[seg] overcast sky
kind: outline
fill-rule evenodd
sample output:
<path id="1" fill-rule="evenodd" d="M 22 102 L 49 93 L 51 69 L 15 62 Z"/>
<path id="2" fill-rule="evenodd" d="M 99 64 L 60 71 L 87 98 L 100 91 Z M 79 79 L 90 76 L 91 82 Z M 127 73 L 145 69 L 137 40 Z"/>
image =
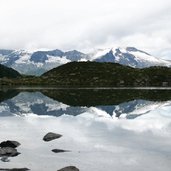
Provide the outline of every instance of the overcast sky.
<path id="1" fill-rule="evenodd" d="M 69 50 L 76 49 L 85 52 L 98 48 L 103 48 L 117 46 L 133 46 L 146 51 L 156 56 L 171 59 L 171 0 L 0 0 L 0 48 L 11 49 L 25 49 L 29 50 L 44 49 L 54 49 Z"/>

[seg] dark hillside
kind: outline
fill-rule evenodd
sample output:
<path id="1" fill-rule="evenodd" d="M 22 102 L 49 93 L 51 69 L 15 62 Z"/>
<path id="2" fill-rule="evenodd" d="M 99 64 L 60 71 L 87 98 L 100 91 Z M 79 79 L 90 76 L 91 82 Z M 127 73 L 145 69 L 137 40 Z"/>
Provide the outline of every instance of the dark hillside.
<path id="1" fill-rule="evenodd" d="M 46 73 L 42 75 L 42 78 L 47 79 L 48 82 L 49 80 L 49 84 L 68 86 L 67 85 L 86 87 L 93 86 L 101 87 L 102 85 L 103 87 L 108 86 L 122 86 L 122 85 L 126 86 L 130 86 L 134 83 L 136 83 L 136 79 L 138 78 L 142 81 L 144 79 L 141 72 L 140 73 L 140 69 L 135 69 L 127 66 L 123 66 L 119 64 L 113 63 L 108 63 L 88 62 L 73 62 L 66 64 L 51 70 Z"/>
<path id="2" fill-rule="evenodd" d="M 15 70 L 11 68 L 9 68 L 0 64 L 0 78 L 5 78 L 3 77 L 10 78 L 16 78 L 20 76 L 19 72 L 18 72 Z"/>

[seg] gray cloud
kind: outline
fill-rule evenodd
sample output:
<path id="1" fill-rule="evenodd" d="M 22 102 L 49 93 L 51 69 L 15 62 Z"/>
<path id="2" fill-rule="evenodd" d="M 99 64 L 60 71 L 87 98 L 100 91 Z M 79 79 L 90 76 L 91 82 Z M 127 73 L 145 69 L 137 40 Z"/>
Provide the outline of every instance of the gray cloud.
<path id="1" fill-rule="evenodd" d="M 33 50 L 36 49 L 45 48 L 50 49 L 59 48 L 64 50 L 77 49 L 84 51 L 89 51 L 95 48 L 102 48 L 114 46 L 133 46 L 147 51 L 157 56 L 167 58 L 169 59 L 171 52 L 171 22 L 171 5 L 170 0 L 121 0 L 74 0 L 70 1 L 66 0 L 24 0 L 0 0 L 0 19 L 1 23 L 0 36 L 0 48 L 25 49 Z"/>

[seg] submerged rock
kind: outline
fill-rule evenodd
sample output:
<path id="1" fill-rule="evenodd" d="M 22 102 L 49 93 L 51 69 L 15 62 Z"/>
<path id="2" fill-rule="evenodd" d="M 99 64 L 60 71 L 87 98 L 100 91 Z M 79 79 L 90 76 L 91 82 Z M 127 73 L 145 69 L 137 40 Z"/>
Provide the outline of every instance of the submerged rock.
<path id="1" fill-rule="evenodd" d="M 44 141 L 51 141 L 55 139 L 57 139 L 61 137 L 62 137 L 62 135 L 51 132 L 47 133 L 43 138 Z"/>
<path id="2" fill-rule="evenodd" d="M 9 147 L 3 147 L 5 148 L 0 148 L 0 157 L 7 156 L 7 157 L 11 157 L 18 156 L 20 154 L 15 148 Z"/>
<path id="3" fill-rule="evenodd" d="M 19 142 L 15 141 L 7 140 L 8 141 L 4 141 L 0 143 L 0 147 L 3 148 L 4 147 L 8 147 L 15 148 L 21 145 Z"/>
<path id="4" fill-rule="evenodd" d="M 56 171 L 79 171 L 79 169 L 74 166 L 67 166 L 69 167 L 65 167 L 59 170 Z"/>
<path id="5" fill-rule="evenodd" d="M 53 149 L 52 152 L 57 153 L 70 152 L 69 150 L 57 149 Z"/>
<path id="6" fill-rule="evenodd" d="M 10 161 L 8 157 L 7 156 L 3 156 L 2 158 L 1 156 L 1 161 L 5 162 L 9 162 Z"/>
<path id="7" fill-rule="evenodd" d="M 8 157 L 7 156 L 3 156 L 1 159 L 2 162 L 9 162 L 10 161 Z"/>

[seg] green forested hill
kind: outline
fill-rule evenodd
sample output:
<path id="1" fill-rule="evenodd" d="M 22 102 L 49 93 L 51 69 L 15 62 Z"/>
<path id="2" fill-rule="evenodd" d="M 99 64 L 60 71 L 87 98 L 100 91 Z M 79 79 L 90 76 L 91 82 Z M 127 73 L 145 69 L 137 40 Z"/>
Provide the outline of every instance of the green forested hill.
<path id="1" fill-rule="evenodd" d="M 82 86 L 88 87 L 95 86 L 99 87 L 124 86 L 170 86 L 171 84 L 171 68 L 163 67 L 153 67 L 142 69 L 130 68 L 132 67 L 125 66 L 115 63 L 108 63 L 88 62 L 73 62 L 69 63 L 53 69 L 42 75 L 42 79 L 43 78 L 50 84 L 59 85 L 63 85 Z"/>
<path id="2" fill-rule="evenodd" d="M 45 73 L 41 77 L 27 76 L 23 76 L 17 79 L 11 79 L 2 81 L 4 85 L 28 85 L 26 86 L 33 85 L 44 86 L 65 87 L 69 88 L 86 87 L 133 87 L 156 86 L 165 86 L 163 87 L 171 86 L 171 68 L 165 67 L 152 67 L 148 68 L 140 69 L 133 68 L 115 63 L 109 63 L 87 62 L 71 62 L 53 69 Z"/>

